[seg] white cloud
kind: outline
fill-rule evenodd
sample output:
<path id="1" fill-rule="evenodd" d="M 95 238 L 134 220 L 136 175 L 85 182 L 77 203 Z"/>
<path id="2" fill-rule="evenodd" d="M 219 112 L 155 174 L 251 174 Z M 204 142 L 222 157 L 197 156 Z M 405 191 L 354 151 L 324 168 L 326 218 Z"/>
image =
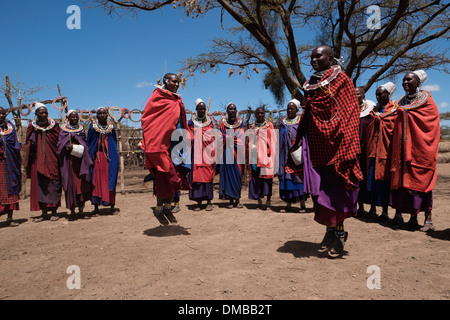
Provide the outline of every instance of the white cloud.
<path id="1" fill-rule="evenodd" d="M 446 108 L 450 107 L 450 104 L 447 102 L 443 102 L 439 104 L 439 108 Z"/>
<path id="2" fill-rule="evenodd" d="M 422 90 L 433 92 L 440 91 L 440 86 L 437 84 L 432 84 L 428 85 L 424 85 L 422 88 Z"/>
<path id="3" fill-rule="evenodd" d="M 154 85 L 153 84 L 149 82 L 145 81 L 141 81 L 143 82 L 139 82 L 136 86 L 138 88 L 150 87 Z"/>

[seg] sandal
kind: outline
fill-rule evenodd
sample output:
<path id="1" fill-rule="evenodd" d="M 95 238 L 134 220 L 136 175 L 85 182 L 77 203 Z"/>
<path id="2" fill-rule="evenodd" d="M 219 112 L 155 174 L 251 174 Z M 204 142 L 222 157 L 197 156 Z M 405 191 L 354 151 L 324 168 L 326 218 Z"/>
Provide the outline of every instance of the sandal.
<path id="1" fill-rule="evenodd" d="M 344 247 L 348 237 L 348 232 L 344 231 L 344 236 L 335 236 L 332 243 L 331 242 L 330 248 L 327 253 L 329 258 L 334 259 L 338 258 L 342 256 L 344 252 Z"/>
<path id="2" fill-rule="evenodd" d="M 303 203 L 300 207 L 300 213 L 306 213 L 306 205 L 304 204 Z"/>
<path id="3" fill-rule="evenodd" d="M 42 215 L 37 218 L 35 219 L 34 220 L 35 223 L 39 223 L 47 219 L 47 216 Z"/>
<path id="4" fill-rule="evenodd" d="M 213 207 L 211 203 L 208 203 L 205 209 L 207 211 L 212 211 L 213 209 Z"/>
<path id="5" fill-rule="evenodd" d="M 405 223 L 402 215 L 400 215 L 396 214 L 393 219 L 390 220 L 390 223 L 395 226 L 403 226 Z"/>
<path id="6" fill-rule="evenodd" d="M 153 212 L 154 214 L 154 215 L 160 223 L 161 224 L 165 226 L 169 224 L 168 220 L 164 216 L 162 211 L 159 211 L 155 208 Z"/>
<path id="7" fill-rule="evenodd" d="M 432 222 L 431 221 L 427 221 L 423 224 L 425 225 L 421 228 L 420 227 L 420 231 L 425 232 L 431 231 L 435 231 L 436 230 Z"/>
<path id="8" fill-rule="evenodd" d="M 383 222 L 389 221 L 389 217 L 387 212 L 383 212 L 379 217 L 378 215 L 378 221 Z"/>
<path id="9" fill-rule="evenodd" d="M 323 253 L 329 250 L 329 248 L 335 237 L 335 230 L 333 229 L 329 229 L 331 230 L 327 230 L 322 241 L 318 250 L 319 253 Z"/>
<path id="10" fill-rule="evenodd" d="M 91 217 L 87 215 L 82 212 L 80 214 L 79 212 L 79 217 L 80 219 L 89 220 Z"/>
<path id="11" fill-rule="evenodd" d="M 171 210 L 169 209 L 165 209 L 167 210 L 163 210 L 163 215 L 172 223 L 177 223 L 177 221 L 175 217 L 173 215 Z"/>
<path id="12" fill-rule="evenodd" d="M 235 205 L 235 207 L 239 209 L 243 208 L 243 206 L 240 202 L 238 199 Z"/>
<path id="13" fill-rule="evenodd" d="M 172 213 L 176 213 L 180 211 L 180 208 L 178 204 L 176 204 L 171 210 Z"/>
<path id="14" fill-rule="evenodd" d="M 421 227 L 420 226 L 418 223 L 417 219 L 410 219 L 405 225 L 405 229 L 411 231 L 415 231 L 420 230 Z"/>
<path id="15" fill-rule="evenodd" d="M 357 212 L 356 218 L 361 218 L 365 217 L 367 213 L 366 211 L 362 209 L 358 209 Z"/>
<path id="16" fill-rule="evenodd" d="M 371 210 L 365 214 L 364 218 L 368 220 L 377 220 L 378 218 L 378 216 L 376 212 Z"/>
<path id="17" fill-rule="evenodd" d="M 11 219 L 8 219 L 7 222 L 9 227 L 18 227 L 19 225 L 19 223 L 15 222 Z"/>

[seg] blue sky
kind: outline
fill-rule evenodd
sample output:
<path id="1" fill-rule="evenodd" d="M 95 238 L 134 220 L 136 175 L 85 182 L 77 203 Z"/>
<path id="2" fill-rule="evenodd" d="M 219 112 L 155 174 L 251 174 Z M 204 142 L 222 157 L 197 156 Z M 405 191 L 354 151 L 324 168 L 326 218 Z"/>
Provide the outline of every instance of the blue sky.
<path id="1" fill-rule="evenodd" d="M 80 0 L 0 0 L 0 34 L 2 41 L 0 57 L 0 76 L 3 80 L 7 73 L 13 81 L 16 74 L 23 83 L 32 86 L 48 86 L 36 96 L 42 100 L 58 97 L 57 84 L 60 84 L 64 96 L 68 96 L 70 109 L 94 109 L 101 106 L 116 106 L 142 110 L 147 99 L 154 89 L 153 84 L 167 72 L 175 72 L 180 68 L 182 59 L 205 52 L 212 37 L 230 37 L 220 26 L 220 12 L 214 12 L 195 20 L 184 16 L 182 11 L 167 7 L 162 10 L 140 14 L 138 18 L 128 15 L 120 17 L 109 16 L 100 8 L 88 8 Z M 276 104 L 269 91 L 264 89 L 261 75 L 254 74 L 250 81 L 238 76 L 228 78 L 228 67 L 223 67 L 221 71 L 215 74 L 198 75 L 195 80 L 190 78 L 185 89 L 179 91 L 187 108 L 193 110 L 195 99 L 200 98 L 206 101 L 212 97 L 211 111 L 221 110 L 229 102 L 235 102 L 239 110 L 264 103 L 275 110 Z M 425 89 L 430 89 L 441 112 L 450 112 L 450 90 L 447 74 L 427 70 L 428 76 Z M 81 9 L 81 30 L 69 30 L 65 24 L 70 15 L 66 12 L 69 5 L 78 5 Z M 401 76 L 393 82 L 398 86 L 393 98 L 402 97 Z M 367 98 L 375 101 L 374 92 L 379 82 L 366 94 Z M 0 106 L 8 106 L 3 94 L 0 98 Z M 56 117 L 56 110 L 50 108 L 50 115 Z M 229 23 L 232 19 L 226 19 L 225 24 Z"/>

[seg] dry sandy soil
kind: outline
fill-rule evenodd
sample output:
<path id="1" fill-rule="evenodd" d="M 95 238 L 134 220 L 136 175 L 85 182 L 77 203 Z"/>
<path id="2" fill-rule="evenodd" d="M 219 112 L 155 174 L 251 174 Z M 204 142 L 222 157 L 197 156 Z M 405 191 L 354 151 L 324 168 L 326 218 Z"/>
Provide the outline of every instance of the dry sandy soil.
<path id="1" fill-rule="evenodd" d="M 45 300 L 49 299 L 78 300 L 134 299 L 153 300 L 274 300 L 387 299 L 450 299 L 450 215 L 448 210 L 450 203 L 450 164 L 442 163 L 438 165 L 439 175 L 434 194 L 434 220 L 437 231 L 430 233 L 412 232 L 354 218 L 347 220 L 346 228 L 349 232 L 346 253 L 341 259 L 332 260 L 315 253 L 326 229 L 313 220 L 310 199 L 307 213 L 279 213 L 282 204 L 276 195 L 273 200 L 273 211 L 258 210 L 254 201 L 243 200 L 244 209 L 224 209 L 225 202 L 216 199 L 213 212 L 195 211 L 185 192 L 182 196 L 182 210 L 176 214 L 179 224 L 161 227 L 149 209 L 156 204 L 149 185 L 142 185 L 144 172 L 128 173 L 127 184 L 129 189 L 141 187 L 140 191 L 117 196 L 118 215 L 107 215 L 105 211 L 98 217 L 70 222 L 63 218 L 55 222 L 47 221 L 37 224 L 31 219 L 38 214 L 29 212 L 29 199 L 21 200 L 21 210 L 14 214 L 21 226 L 15 228 L 6 227 L 3 215 L 0 226 L 0 300 Z M 381 289 L 369 289 L 366 282 L 372 274 L 367 268 L 374 265 L 380 268 Z M 69 290 L 67 281 L 73 274 L 67 273 L 69 266 L 79 266 L 81 289 Z M 63 217 L 68 213 L 61 207 L 58 213 Z M 85 211 L 93 210 L 88 204 Z"/>

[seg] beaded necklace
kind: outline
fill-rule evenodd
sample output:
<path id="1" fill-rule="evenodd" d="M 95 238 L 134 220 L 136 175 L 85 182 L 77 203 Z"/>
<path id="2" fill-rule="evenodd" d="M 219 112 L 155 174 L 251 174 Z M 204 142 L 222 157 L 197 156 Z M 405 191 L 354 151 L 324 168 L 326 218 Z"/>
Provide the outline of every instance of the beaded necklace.
<path id="1" fill-rule="evenodd" d="M 32 126 L 37 130 L 41 130 L 41 131 L 45 132 L 52 129 L 54 127 L 56 123 L 52 118 L 48 118 L 48 123 L 49 123 L 47 127 L 42 127 L 37 124 L 36 120 L 33 120 L 32 122 Z"/>
<path id="2" fill-rule="evenodd" d="M 104 126 L 100 124 L 97 122 L 93 122 L 93 129 L 97 132 L 101 133 L 102 134 L 107 134 L 111 133 L 114 128 L 115 127 L 111 124 L 108 124 Z"/>
<path id="3" fill-rule="evenodd" d="M 426 91 L 421 91 L 416 97 L 411 100 L 406 96 L 402 97 L 399 101 L 399 103 L 403 103 L 402 102 L 406 103 L 405 105 L 401 105 L 400 108 L 408 110 L 412 109 L 417 108 L 425 104 L 428 99 L 431 95 L 430 92 Z"/>
<path id="4" fill-rule="evenodd" d="M 287 117 L 282 120 L 285 125 L 294 125 L 298 123 L 299 123 L 300 119 L 301 118 L 297 115 L 296 117 L 292 119 L 288 119 Z"/>
<path id="5" fill-rule="evenodd" d="M 211 119 L 208 115 L 204 115 L 206 116 L 202 119 L 200 119 L 198 118 L 196 113 L 194 113 L 193 117 L 192 115 L 192 120 L 194 124 L 195 127 L 199 127 L 201 128 L 209 126 L 212 120 Z M 204 122 L 202 121 L 206 119 L 206 121 Z"/>
<path id="6" fill-rule="evenodd" d="M 7 157 L 6 139 L 6 135 L 9 135 L 12 131 L 13 133 L 13 128 L 11 124 L 9 122 L 5 121 L 1 126 L 0 124 L 0 134 L 1 138 L 0 140 L 3 144 L 3 150 L 4 150 L 3 154 L 3 158 L 6 159 Z M 4 126 L 6 123 L 6 130 L 4 130 Z"/>
<path id="7" fill-rule="evenodd" d="M 264 123 L 256 123 L 256 122 L 252 125 L 253 129 L 259 130 L 260 129 L 265 129 L 269 127 L 269 123 L 267 123 L 267 121 L 262 122 Z"/>
<path id="8" fill-rule="evenodd" d="M 383 118 L 393 113 L 398 110 L 399 105 L 396 103 L 394 103 L 394 107 L 388 112 L 384 112 L 383 110 L 383 112 L 373 111 L 373 112 L 375 115 Z M 377 103 L 377 110 L 379 106 L 378 105 Z"/>
<path id="9" fill-rule="evenodd" d="M 1 124 L 0 127 L 0 135 L 3 136 L 9 135 L 13 130 L 13 128 L 11 124 L 10 123 L 5 121 L 2 126 Z M 6 123 L 6 130 L 4 130 L 4 126 Z"/>
<path id="10" fill-rule="evenodd" d="M 303 89 L 306 91 L 316 90 L 316 89 L 324 87 L 328 85 L 338 76 L 341 71 L 341 67 L 339 66 L 332 66 L 333 71 L 330 76 L 329 76 L 324 80 L 316 84 L 309 84 L 309 80 L 304 84 Z"/>
<path id="11" fill-rule="evenodd" d="M 236 120 L 234 124 L 229 124 L 227 118 L 223 118 L 222 121 L 225 127 L 232 129 L 239 127 L 240 127 L 243 121 L 242 118 L 236 118 Z"/>
<path id="12" fill-rule="evenodd" d="M 81 124 L 79 124 L 74 127 L 69 124 L 70 123 L 65 123 L 62 127 L 61 125 L 61 129 L 66 132 L 73 133 L 79 132 L 85 129 L 84 128 Z"/>

